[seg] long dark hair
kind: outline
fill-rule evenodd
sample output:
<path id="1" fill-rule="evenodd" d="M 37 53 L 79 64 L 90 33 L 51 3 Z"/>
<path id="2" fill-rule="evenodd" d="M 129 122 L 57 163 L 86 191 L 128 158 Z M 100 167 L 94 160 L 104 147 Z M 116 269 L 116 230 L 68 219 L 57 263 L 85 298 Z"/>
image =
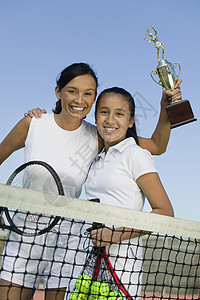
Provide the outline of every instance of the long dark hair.
<path id="1" fill-rule="evenodd" d="M 130 114 L 130 118 L 133 118 L 135 115 L 135 104 L 134 99 L 130 93 L 124 89 L 122 88 L 117 87 L 113 87 L 104 90 L 100 93 L 96 101 L 95 110 L 95 116 L 96 116 L 98 105 L 100 101 L 101 98 L 106 94 L 111 93 L 118 94 L 124 97 L 124 98 L 127 102 L 129 106 Z M 136 130 L 135 121 L 133 125 L 130 129 L 129 127 L 126 134 L 126 138 L 131 137 L 133 137 L 135 140 L 137 144 L 139 144 Z"/>
<path id="2" fill-rule="evenodd" d="M 95 74 L 95 73 L 89 65 L 90 64 L 82 63 L 75 63 L 67 67 L 57 76 L 56 83 L 60 90 L 67 84 L 76 77 L 78 76 L 85 75 L 91 75 L 94 79 L 96 83 L 97 88 L 98 86 L 98 80 Z M 62 110 L 61 101 L 60 99 L 56 102 L 56 106 L 54 110 L 53 108 L 53 112 L 56 114 L 59 114 Z"/>

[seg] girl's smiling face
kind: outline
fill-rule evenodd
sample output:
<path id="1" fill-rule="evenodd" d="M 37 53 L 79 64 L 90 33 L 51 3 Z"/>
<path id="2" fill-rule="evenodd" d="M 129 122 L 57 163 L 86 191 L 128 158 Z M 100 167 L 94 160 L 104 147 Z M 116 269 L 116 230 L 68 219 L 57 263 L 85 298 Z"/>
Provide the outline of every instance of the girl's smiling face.
<path id="1" fill-rule="evenodd" d="M 99 134 L 103 138 L 105 145 L 106 151 L 112 146 L 118 143 L 126 138 L 127 129 L 133 126 L 135 119 L 131 115 L 129 105 L 126 99 L 122 95 L 115 93 L 105 93 L 101 98 L 98 104 L 96 115 L 96 122 Z"/>

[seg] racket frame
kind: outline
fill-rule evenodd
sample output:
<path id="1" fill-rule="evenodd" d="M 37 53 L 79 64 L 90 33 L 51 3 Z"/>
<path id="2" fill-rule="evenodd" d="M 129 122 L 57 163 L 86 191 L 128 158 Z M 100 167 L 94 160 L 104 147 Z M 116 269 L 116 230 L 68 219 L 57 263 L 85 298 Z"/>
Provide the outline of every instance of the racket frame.
<path id="1" fill-rule="evenodd" d="M 115 271 L 111 263 L 107 253 L 105 247 L 95 247 L 94 245 L 91 251 L 91 252 L 98 253 L 95 255 L 97 255 L 95 263 L 95 267 L 92 278 L 95 282 L 98 278 L 99 272 L 100 271 L 101 261 L 103 259 L 114 281 L 118 287 L 122 292 L 127 299 L 129 300 L 133 300 L 133 298 L 123 284 Z M 92 231 L 94 229 L 99 229 L 105 227 L 105 225 L 100 223 L 94 222 L 93 223 L 92 227 L 88 228 L 88 232 Z M 100 199 L 98 198 L 88 200 L 90 201 L 98 203 L 100 203 Z"/>
<path id="2" fill-rule="evenodd" d="M 99 272 L 100 271 L 101 261 L 103 259 L 110 273 L 119 289 L 121 290 L 125 297 L 129 300 L 133 300 L 133 298 L 123 284 L 115 271 L 111 263 L 107 253 L 105 249 L 105 247 L 93 247 L 92 251 L 93 251 L 97 253 L 96 263 L 95 261 L 95 267 L 92 278 L 95 282 L 98 278 Z"/>
<path id="3" fill-rule="evenodd" d="M 29 161 L 25 163 L 20 166 L 11 174 L 6 183 L 6 185 L 11 185 L 12 182 L 16 175 L 22 171 L 27 167 L 33 165 L 39 165 L 47 169 L 53 177 L 58 190 L 58 194 L 60 195 L 64 195 L 64 191 L 62 183 L 58 175 L 54 169 L 47 163 L 42 161 L 34 160 L 33 161 Z M 58 223 L 61 218 L 62 217 L 56 216 L 55 215 L 54 219 L 50 225 L 49 225 L 45 228 L 40 230 L 36 233 L 27 233 L 17 227 L 12 220 L 12 218 L 7 207 L 0 207 L 0 212 L 4 212 L 6 216 L 8 222 L 10 226 L 6 225 L 1 225 L 2 228 L 10 230 L 20 235 L 31 237 L 36 236 L 38 236 L 48 232 L 49 231 Z"/>

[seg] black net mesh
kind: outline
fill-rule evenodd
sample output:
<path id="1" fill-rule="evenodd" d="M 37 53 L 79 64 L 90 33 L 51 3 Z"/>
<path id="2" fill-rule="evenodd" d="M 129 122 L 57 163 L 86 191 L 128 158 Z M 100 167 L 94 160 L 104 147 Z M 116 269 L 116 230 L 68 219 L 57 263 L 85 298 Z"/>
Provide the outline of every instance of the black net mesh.
<path id="1" fill-rule="evenodd" d="M 31 290 L 33 295 L 34 299 L 45 299 L 44 296 L 47 291 L 56 291 L 55 299 L 61 299 L 59 293 L 63 292 L 63 298 L 73 300 L 95 300 L 146 299 L 200 299 L 200 238 L 194 238 L 192 234 L 187 236 L 180 234 L 173 235 L 168 233 L 156 231 L 146 232 L 129 228 L 122 223 L 121 227 L 120 236 L 117 243 L 114 236 L 119 227 L 115 224 L 102 227 L 110 231 L 110 241 L 103 239 L 103 235 L 95 234 L 100 246 L 96 247 L 95 235 L 91 238 L 91 227 L 94 220 L 88 221 L 93 214 L 97 215 L 99 220 L 105 221 L 94 203 L 90 205 L 92 210 L 88 211 L 87 217 L 82 220 L 61 217 L 59 221 L 50 231 L 39 236 L 23 236 L 11 231 L 1 231 L 1 268 L 0 299 L 16 299 L 11 295 L 14 288 L 20 291 L 21 299 L 30 299 L 23 296 L 26 289 Z M 130 236 L 136 234 L 136 238 L 122 239 L 127 232 Z M 145 220 L 148 226 L 148 214 L 145 214 Z M 29 221 L 31 226 L 35 226 L 34 221 Z M 181 224 L 182 220 L 177 220 L 177 224 Z M 115 207 L 110 214 L 115 214 Z M 196 230 L 198 230 L 199 223 L 196 223 Z M 87 201 L 82 201 L 84 207 Z M 138 216 L 136 211 L 133 216 Z M 108 224 L 112 224 L 110 218 Z M 173 221 L 173 218 L 167 219 Z"/>

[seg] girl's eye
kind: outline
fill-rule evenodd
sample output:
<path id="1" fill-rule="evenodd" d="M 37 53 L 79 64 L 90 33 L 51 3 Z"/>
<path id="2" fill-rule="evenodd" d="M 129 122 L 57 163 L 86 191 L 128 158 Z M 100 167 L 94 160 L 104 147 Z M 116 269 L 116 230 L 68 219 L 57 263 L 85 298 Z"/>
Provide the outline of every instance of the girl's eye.
<path id="1" fill-rule="evenodd" d="M 76 92 L 74 90 L 70 90 L 68 91 L 70 94 L 74 94 Z"/>
<path id="2" fill-rule="evenodd" d="M 87 96 L 91 96 L 93 94 L 89 92 L 88 92 L 84 94 Z"/>
<path id="3" fill-rule="evenodd" d="M 107 111 L 102 110 L 100 113 L 105 115 L 106 113 L 107 115 Z"/>

